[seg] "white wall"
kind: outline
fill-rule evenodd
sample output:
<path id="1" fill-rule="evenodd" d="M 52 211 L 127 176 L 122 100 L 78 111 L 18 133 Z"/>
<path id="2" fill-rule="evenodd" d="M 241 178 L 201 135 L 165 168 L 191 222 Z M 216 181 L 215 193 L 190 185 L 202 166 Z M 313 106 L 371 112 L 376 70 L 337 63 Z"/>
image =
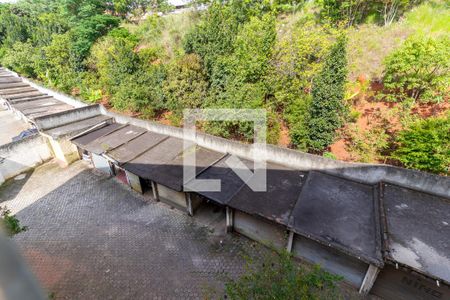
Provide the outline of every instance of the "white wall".
<path id="1" fill-rule="evenodd" d="M 39 165 L 48 160 L 53 156 L 45 140 L 42 136 L 36 135 L 34 136 L 28 137 L 19 141 L 10 143 L 0 147 L 0 184 L 4 181 Z"/>

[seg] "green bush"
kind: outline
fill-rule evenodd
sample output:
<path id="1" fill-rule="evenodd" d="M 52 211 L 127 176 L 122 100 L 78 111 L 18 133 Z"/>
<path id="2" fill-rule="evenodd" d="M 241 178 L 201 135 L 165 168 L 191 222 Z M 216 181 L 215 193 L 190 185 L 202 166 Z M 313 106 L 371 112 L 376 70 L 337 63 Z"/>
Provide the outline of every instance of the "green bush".
<path id="1" fill-rule="evenodd" d="M 166 81 L 163 88 L 166 96 L 167 96 L 168 109 L 177 113 L 181 113 L 184 108 L 200 108 L 206 99 L 207 95 L 208 84 L 206 80 L 206 75 L 200 57 L 195 54 L 188 54 L 183 56 L 175 62 L 169 67 Z"/>
<path id="2" fill-rule="evenodd" d="M 392 157 L 400 161 L 405 167 L 436 173 L 440 173 L 449 174 L 450 158 L 450 115 L 438 118 L 431 118 L 423 120 L 418 120 L 410 124 L 406 129 L 398 132 L 396 141 L 397 149 L 393 152 Z"/>
<path id="3" fill-rule="evenodd" d="M 19 42 L 19 41 L 12 45 L 12 47 L 7 49 L 2 59 L 3 65 L 16 71 L 28 77 L 36 77 L 36 67 L 40 60 L 39 52 L 31 43 L 27 42 Z"/>
<path id="4" fill-rule="evenodd" d="M 450 79 L 450 38 L 444 37 L 437 39 L 420 36 L 415 36 L 406 40 L 402 46 L 388 56 L 385 60 L 384 85 L 390 92 L 388 99 L 402 100 L 406 97 L 411 97 L 416 100 L 429 101 L 437 101 L 443 98 L 448 91 Z"/>
<path id="5" fill-rule="evenodd" d="M 312 94 L 312 100 L 310 110 L 310 117 L 308 122 L 309 138 L 309 150 L 313 152 L 321 152 L 333 142 L 336 134 L 336 130 L 343 125 L 344 117 L 346 111 L 346 107 L 344 103 L 345 87 L 347 72 L 346 45 L 346 38 L 341 35 L 331 50 L 327 58 L 321 71 L 313 83 Z"/>
<path id="6" fill-rule="evenodd" d="M 262 261 L 253 261 L 249 259 L 246 266 L 246 273 L 236 280 L 231 280 L 226 283 L 226 295 L 231 299 L 268 299 L 290 300 L 299 299 L 336 299 L 340 298 L 339 294 L 336 287 L 336 282 L 342 278 L 332 275 L 324 271 L 318 266 L 309 270 L 302 266 L 296 264 L 288 253 L 284 252 L 280 254 L 273 252 L 265 256 Z"/>
<path id="7" fill-rule="evenodd" d="M 15 215 L 11 215 L 11 211 L 5 207 L 0 207 L 0 227 L 3 227 L 6 232 L 7 235 L 11 237 L 12 236 L 28 229 L 27 228 L 26 226 L 22 226 L 20 225 L 20 221 L 17 219 Z"/>

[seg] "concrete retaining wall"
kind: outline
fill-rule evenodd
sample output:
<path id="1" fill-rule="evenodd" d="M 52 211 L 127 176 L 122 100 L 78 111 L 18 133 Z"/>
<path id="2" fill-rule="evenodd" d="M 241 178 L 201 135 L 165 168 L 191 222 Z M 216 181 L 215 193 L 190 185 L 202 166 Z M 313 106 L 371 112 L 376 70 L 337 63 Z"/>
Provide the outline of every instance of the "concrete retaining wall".
<path id="1" fill-rule="evenodd" d="M 387 165 L 375 164 L 351 163 L 334 160 L 294 150 L 271 145 L 267 145 L 265 150 L 257 145 L 250 145 L 198 132 L 195 137 L 191 140 L 199 145 L 209 149 L 221 152 L 226 152 L 249 159 L 265 157 L 270 161 L 301 170 L 317 170 L 359 181 L 364 183 L 373 184 L 382 181 L 391 183 L 444 197 L 450 198 L 450 178 L 431 174 Z M 183 138 L 183 129 L 165 125 L 150 121 L 140 120 L 107 111 L 102 105 L 101 109 L 102 113 L 114 117 L 118 123 L 129 123 L 159 133 L 180 138 Z"/>
<path id="2" fill-rule="evenodd" d="M 0 184 L 4 181 L 39 165 L 48 160 L 53 156 L 47 144 L 46 139 L 38 135 L 34 135 L 21 140 L 4 145 L 0 147 Z"/>

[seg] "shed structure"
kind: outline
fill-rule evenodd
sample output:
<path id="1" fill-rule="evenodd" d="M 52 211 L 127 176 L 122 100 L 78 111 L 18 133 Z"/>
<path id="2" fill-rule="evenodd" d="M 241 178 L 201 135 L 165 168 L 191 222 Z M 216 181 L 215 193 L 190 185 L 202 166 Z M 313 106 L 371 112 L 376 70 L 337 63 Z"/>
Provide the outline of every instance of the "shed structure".
<path id="1" fill-rule="evenodd" d="M 273 246 L 280 249 L 287 246 L 287 232 L 286 227 L 288 224 L 290 215 L 296 203 L 304 181 L 306 173 L 279 165 L 272 163 L 267 163 L 267 187 L 266 191 L 260 192 L 254 191 L 247 185 L 243 185 L 241 189 L 232 197 L 228 204 L 231 209 L 227 210 L 228 215 L 227 217 L 232 223 L 232 227 L 235 231 L 267 245 Z"/>
<path id="2" fill-rule="evenodd" d="M 369 290 L 373 280 L 364 280 L 368 277 L 372 278 L 373 272 L 377 273 L 378 267 L 384 266 L 381 251 L 381 233 L 378 209 L 378 192 L 376 186 L 367 185 L 339 177 L 311 170 L 289 221 L 290 237 L 289 249 L 295 256 L 315 264 L 319 264 L 330 272 L 343 276 L 346 281 L 362 291 Z"/>
<path id="3" fill-rule="evenodd" d="M 381 183 L 381 201 L 382 207 L 384 239 L 384 253 L 388 265 L 380 271 L 372 292 L 377 295 L 387 299 L 450 299 L 450 217 L 449 210 L 450 200 L 444 198 L 386 183 Z"/>

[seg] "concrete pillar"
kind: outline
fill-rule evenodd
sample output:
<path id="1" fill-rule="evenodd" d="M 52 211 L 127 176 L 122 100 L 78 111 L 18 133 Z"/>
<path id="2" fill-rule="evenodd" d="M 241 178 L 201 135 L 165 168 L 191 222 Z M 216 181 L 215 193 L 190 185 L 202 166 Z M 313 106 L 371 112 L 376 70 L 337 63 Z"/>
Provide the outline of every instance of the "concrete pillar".
<path id="1" fill-rule="evenodd" d="M 185 194 L 186 202 L 187 211 L 189 216 L 193 216 L 194 212 L 193 211 L 193 207 L 192 202 L 191 193 L 186 192 Z"/>
<path id="2" fill-rule="evenodd" d="M 289 231 L 287 245 L 287 252 L 291 253 L 292 251 L 294 235 L 294 232 L 293 231 Z"/>
<path id="3" fill-rule="evenodd" d="M 227 233 L 231 233 L 233 231 L 234 221 L 234 214 L 232 208 L 231 208 L 227 206 L 226 209 L 226 229 Z"/>
<path id="4" fill-rule="evenodd" d="M 153 196 L 155 200 L 155 201 L 159 201 L 159 198 L 157 186 L 155 182 L 153 181 L 151 181 L 152 190 Z"/>
<path id="5" fill-rule="evenodd" d="M 143 192 L 140 179 L 139 176 L 127 171 L 125 171 L 128 183 L 131 187 L 134 190 L 142 194 Z"/>
<path id="6" fill-rule="evenodd" d="M 358 292 L 365 295 L 369 293 L 375 281 L 380 270 L 379 269 L 379 268 L 373 265 L 369 265 L 368 269 Z"/>

